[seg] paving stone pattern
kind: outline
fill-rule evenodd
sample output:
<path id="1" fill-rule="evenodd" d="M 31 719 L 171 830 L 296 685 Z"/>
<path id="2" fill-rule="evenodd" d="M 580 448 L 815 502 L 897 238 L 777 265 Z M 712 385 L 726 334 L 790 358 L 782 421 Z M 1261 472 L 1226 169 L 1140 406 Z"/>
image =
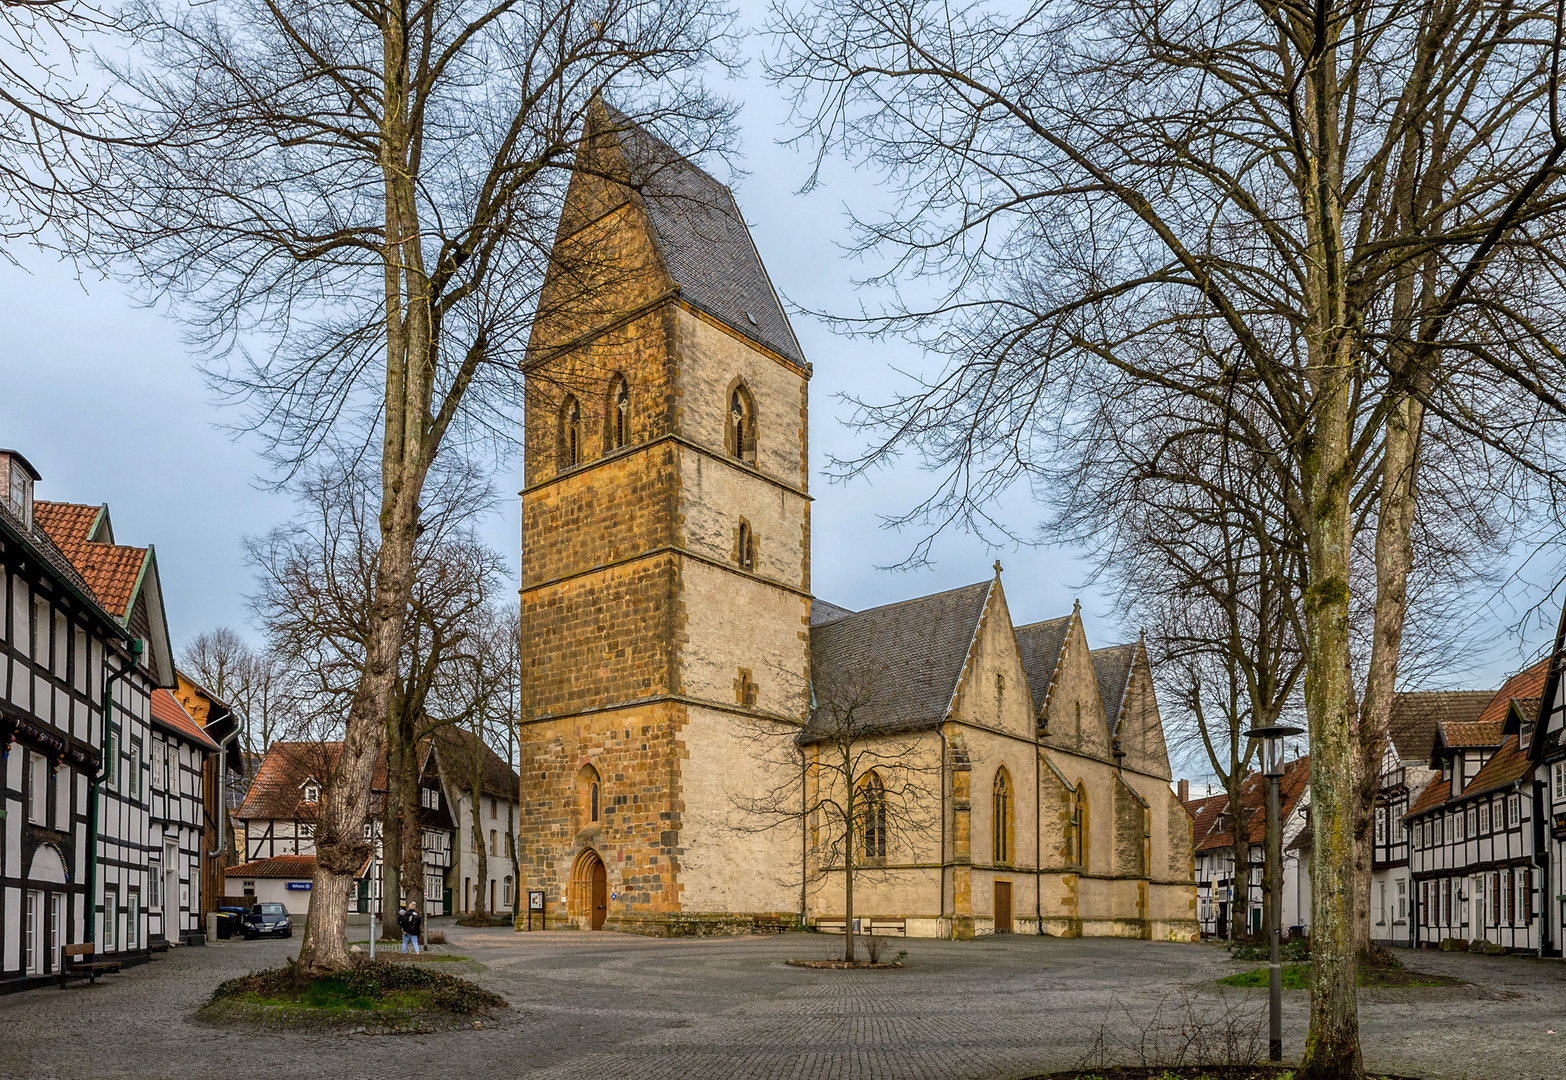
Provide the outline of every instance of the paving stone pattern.
<path id="1" fill-rule="evenodd" d="M 228 943 L 182 950 L 91 987 L 53 988 L 0 998 L 0 1077 L 163 1077 L 279 1080 L 287 1076 L 462 1078 L 749 1080 L 753 1078 L 908 1078 L 912 1080 L 995 1080 L 1079 1064 L 1103 1036 L 1124 1058 L 1158 1009 L 1171 1018 L 1188 1005 L 1215 1017 L 1228 1012 L 1262 1021 L 1264 991 L 1220 991 L 1211 980 L 1242 967 L 1216 947 L 1098 939 L 985 938 L 974 942 L 908 941 L 910 967 L 900 971 L 807 970 L 783 965 L 786 958 L 822 959 L 842 941 L 812 934 L 767 938 L 665 940 L 573 932 L 523 933 L 448 927 L 453 950 L 484 964 L 484 971 L 464 974 L 508 997 L 516 1011 L 500 1028 L 421 1036 L 367 1036 L 235 1033 L 187 1021 L 220 979 L 281 962 L 288 942 Z M 1424 952 L 1408 959 L 1420 969 L 1462 976 L 1476 985 L 1455 990 L 1378 991 L 1366 995 L 1361 1010 L 1368 1064 L 1381 1071 L 1444 1078 L 1566 1078 L 1566 963 Z M 1305 1032 L 1306 993 L 1290 992 L 1286 1004 L 1286 1049 L 1297 1055 Z"/>

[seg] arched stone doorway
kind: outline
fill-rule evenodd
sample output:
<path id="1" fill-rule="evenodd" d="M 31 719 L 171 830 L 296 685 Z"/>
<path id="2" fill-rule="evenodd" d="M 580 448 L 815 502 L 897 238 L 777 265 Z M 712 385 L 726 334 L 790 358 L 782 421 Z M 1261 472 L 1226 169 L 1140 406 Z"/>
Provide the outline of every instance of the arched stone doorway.
<path id="1" fill-rule="evenodd" d="M 588 929 L 597 930 L 602 928 L 606 920 L 608 895 L 606 867 L 597 853 L 591 849 L 586 849 L 578 858 L 573 869 L 571 914 L 581 927 L 585 925 Z"/>

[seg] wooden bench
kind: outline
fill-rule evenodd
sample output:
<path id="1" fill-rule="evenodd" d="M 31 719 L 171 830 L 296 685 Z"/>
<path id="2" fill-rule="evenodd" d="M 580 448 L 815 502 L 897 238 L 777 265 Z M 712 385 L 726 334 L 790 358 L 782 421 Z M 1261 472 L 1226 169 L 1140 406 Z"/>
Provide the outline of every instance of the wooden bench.
<path id="1" fill-rule="evenodd" d="M 62 990 L 66 986 L 67 978 L 84 978 L 94 983 L 98 975 L 121 971 L 121 961 L 95 961 L 77 959 L 94 955 L 95 946 L 91 943 L 63 945 L 63 959 L 60 974 L 60 982 Z"/>
<path id="2" fill-rule="evenodd" d="M 149 952 L 153 954 L 164 953 L 168 952 L 170 948 L 170 942 L 164 941 L 151 942 L 149 945 Z"/>

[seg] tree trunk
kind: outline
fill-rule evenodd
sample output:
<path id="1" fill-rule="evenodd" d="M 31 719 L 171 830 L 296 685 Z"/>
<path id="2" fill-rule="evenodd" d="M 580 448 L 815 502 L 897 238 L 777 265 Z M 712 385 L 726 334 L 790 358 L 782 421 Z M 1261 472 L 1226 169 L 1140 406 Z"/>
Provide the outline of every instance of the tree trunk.
<path id="1" fill-rule="evenodd" d="M 475 748 L 475 756 L 479 764 L 473 769 L 470 777 L 471 789 L 471 819 L 473 823 L 473 837 L 477 858 L 477 890 L 472 914 L 475 918 L 484 919 L 487 913 L 486 895 L 487 883 L 487 853 L 481 815 L 483 764 L 482 750 Z"/>
<path id="2" fill-rule="evenodd" d="M 1249 846 L 1242 797 L 1244 774 L 1237 760 L 1229 775 L 1226 790 L 1228 811 L 1232 828 L 1234 869 L 1231 882 L 1227 936 L 1231 944 L 1240 936 L 1235 927 L 1240 920 L 1239 912 L 1245 910 L 1248 916 L 1249 890 Z"/>
<path id="3" fill-rule="evenodd" d="M 437 437 L 429 421 L 435 346 L 418 224 L 415 171 L 409 167 L 407 47 L 404 19 L 389 16 L 382 21 L 384 117 L 380 145 L 386 228 L 383 258 L 385 297 L 386 359 L 379 553 L 365 651 L 365 666 L 348 715 L 342 751 L 322 799 L 317 828 L 317 866 L 312 885 L 311 907 L 298 961 L 312 971 L 339 971 L 349 966 L 346 939 L 347 900 L 354 878 L 371 851 L 361 832 L 368 817 L 371 781 L 383 746 L 387 714 L 400 660 L 405 616 L 409 599 L 419 500 Z"/>
<path id="4" fill-rule="evenodd" d="M 852 964 L 855 958 L 855 946 L 853 926 L 854 914 L 854 851 L 858 839 L 855 800 L 856 792 L 851 769 L 846 769 L 844 777 L 846 784 L 845 798 L 847 810 L 845 817 L 846 840 L 844 848 L 845 900 L 845 937 L 844 960 Z M 845 759 L 851 752 L 851 745 L 843 748 Z"/>
<path id="5" fill-rule="evenodd" d="M 387 757 L 388 787 L 382 811 L 381 832 L 382 890 L 377 917 L 379 921 L 378 931 L 372 924 L 372 932 L 378 932 L 381 938 L 396 939 L 400 931 L 396 921 L 400 892 L 402 838 L 401 821 L 402 792 L 406 782 L 404 774 L 407 757 L 396 734 L 394 717 L 388 724 L 388 742 Z"/>

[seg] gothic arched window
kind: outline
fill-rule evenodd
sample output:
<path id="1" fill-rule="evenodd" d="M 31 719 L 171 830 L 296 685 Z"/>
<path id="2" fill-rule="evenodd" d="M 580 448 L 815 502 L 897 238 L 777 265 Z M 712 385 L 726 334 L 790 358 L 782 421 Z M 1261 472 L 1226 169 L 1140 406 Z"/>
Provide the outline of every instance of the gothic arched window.
<path id="1" fill-rule="evenodd" d="M 572 396 L 568 396 L 563 403 L 561 413 L 560 458 L 562 468 L 570 468 L 580 463 L 582 446 L 581 435 L 581 411 L 577 400 Z"/>
<path id="2" fill-rule="evenodd" d="M 992 790 L 992 844 L 993 862 L 1009 864 L 1014 860 L 1014 800 L 1012 783 L 1007 769 L 1003 765 L 996 773 Z"/>
<path id="3" fill-rule="evenodd" d="M 757 435 L 754 403 L 748 391 L 742 384 L 733 390 L 729 404 L 727 427 L 727 449 L 731 456 L 750 464 L 755 464 Z"/>
<path id="4" fill-rule="evenodd" d="M 606 421 L 605 425 L 607 449 L 613 451 L 629 444 L 629 392 L 627 382 L 623 376 L 617 373 L 611 379 L 606 402 Z"/>
<path id="5" fill-rule="evenodd" d="M 577 774 L 578 804 L 581 827 L 595 826 L 600 823 L 602 816 L 602 804 L 601 779 L 596 769 L 591 765 L 584 765 Z"/>
<path id="6" fill-rule="evenodd" d="M 885 858 L 887 845 L 886 800 L 884 784 L 877 773 L 872 772 L 862 781 L 859 800 L 861 844 L 862 857 L 868 859 Z"/>

